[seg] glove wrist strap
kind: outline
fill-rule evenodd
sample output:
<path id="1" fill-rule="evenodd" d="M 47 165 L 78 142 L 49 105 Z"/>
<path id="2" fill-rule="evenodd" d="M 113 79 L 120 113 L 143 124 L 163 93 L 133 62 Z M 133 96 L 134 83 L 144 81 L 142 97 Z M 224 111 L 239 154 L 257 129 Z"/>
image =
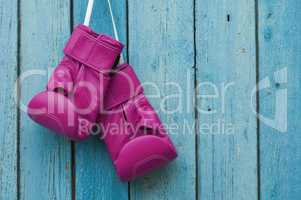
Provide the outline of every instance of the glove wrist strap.
<path id="1" fill-rule="evenodd" d="M 111 18 L 113 30 L 115 39 L 120 42 L 119 37 L 116 24 L 115 21 L 114 15 L 112 9 L 111 3 L 110 0 L 107 0 L 109 10 Z M 91 17 L 92 15 L 93 8 L 94 2 L 94 0 L 88 0 L 87 10 L 86 13 L 84 23 L 84 25 L 89 26 Z M 121 53 L 119 63 L 123 63 L 124 61 L 122 54 Z"/>
<path id="2" fill-rule="evenodd" d="M 64 54 L 100 72 L 105 73 L 109 73 L 116 60 L 121 52 L 123 45 L 119 42 L 108 36 L 104 35 L 99 35 L 95 33 L 89 28 L 80 24 L 73 32 L 64 50 Z"/>
<path id="3" fill-rule="evenodd" d="M 108 91 L 105 98 L 105 103 L 104 107 L 106 110 L 110 110 L 112 108 L 128 101 L 138 95 L 142 93 L 143 93 L 143 88 L 139 80 L 131 66 L 128 64 L 123 64 L 118 66 L 118 71 L 115 72 L 112 78 L 108 87 Z"/>

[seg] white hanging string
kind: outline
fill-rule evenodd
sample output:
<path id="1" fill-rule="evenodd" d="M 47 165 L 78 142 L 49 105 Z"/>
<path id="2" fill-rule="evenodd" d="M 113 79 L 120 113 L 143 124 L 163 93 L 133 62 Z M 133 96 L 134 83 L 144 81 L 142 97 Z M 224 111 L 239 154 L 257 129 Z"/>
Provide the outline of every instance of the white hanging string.
<path id="1" fill-rule="evenodd" d="M 90 20 L 92 13 L 93 8 L 94 0 L 89 0 L 88 2 L 86 14 L 84 22 L 84 25 L 89 26 L 90 22 Z"/>
<path id="2" fill-rule="evenodd" d="M 112 23 L 113 30 L 115 39 L 118 41 L 119 41 L 119 37 L 115 21 L 114 15 L 112 9 L 111 3 L 110 0 L 107 0 L 110 14 Z M 86 14 L 84 22 L 84 25 L 89 26 L 91 17 L 92 15 L 94 0 L 89 0 L 88 2 Z M 121 53 L 119 63 L 123 63 L 124 61 L 123 56 Z"/>
<path id="3" fill-rule="evenodd" d="M 110 0 L 107 0 L 109 8 L 111 18 L 113 29 L 114 34 L 115 38 L 115 39 L 119 41 L 119 38 L 117 30 L 115 21 L 113 13 L 111 4 Z"/>
<path id="4" fill-rule="evenodd" d="M 112 9 L 111 3 L 110 0 L 107 0 L 109 8 L 111 18 L 113 29 L 114 35 L 116 40 L 119 41 L 120 41 L 119 38 L 117 28 L 115 21 L 114 16 Z M 119 65 L 120 64 L 124 62 L 123 55 L 122 53 L 121 53 L 119 61 Z"/>

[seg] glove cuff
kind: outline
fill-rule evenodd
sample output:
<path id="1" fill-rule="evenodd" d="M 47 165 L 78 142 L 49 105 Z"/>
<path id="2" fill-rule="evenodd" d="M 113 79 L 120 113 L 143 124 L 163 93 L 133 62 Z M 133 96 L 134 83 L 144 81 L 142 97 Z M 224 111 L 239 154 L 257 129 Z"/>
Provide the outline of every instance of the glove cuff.
<path id="1" fill-rule="evenodd" d="M 143 93 L 143 88 L 136 74 L 133 69 L 130 65 L 125 63 L 125 64 L 120 65 L 117 67 L 118 69 L 112 76 L 111 80 L 106 93 L 104 106 L 105 110 L 109 110 L 125 102 L 142 93 Z"/>
<path id="2" fill-rule="evenodd" d="M 78 25 L 74 30 L 69 40 L 64 49 L 64 53 L 68 56 L 102 73 L 108 73 L 113 66 L 116 60 L 120 54 L 123 48 L 123 44 L 107 35 L 98 34 L 94 32 L 88 27 L 83 25 Z"/>

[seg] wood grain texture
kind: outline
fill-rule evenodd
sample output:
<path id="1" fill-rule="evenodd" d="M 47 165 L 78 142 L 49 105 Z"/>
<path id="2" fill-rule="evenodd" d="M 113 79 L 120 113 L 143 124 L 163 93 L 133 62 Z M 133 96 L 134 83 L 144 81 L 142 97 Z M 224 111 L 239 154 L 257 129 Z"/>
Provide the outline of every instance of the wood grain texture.
<path id="1" fill-rule="evenodd" d="M 15 0 L 8 1 L 0 0 L 0 45 L 1 49 L 0 58 L 0 72 L 1 76 L 0 93 L 0 108 L 1 112 L 0 117 L 0 125 L 1 129 L 0 134 L 0 199 L 17 200 L 17 109 L 14 88 L 17 75 L 17 1 Z"/>
<path id="2" fill-rule="evenodd" d="M 260 119 L 260 128 L 261 194 L 261 199 L 266 200 L 300 199 L 301 193 L 301 137 L 300 133 L 301 125 L 300 121 L 301 117 L 301 39 L 301 24 L 299 23 L 301 19 L 301 6 L 300 1 L 295 0 L 285 1 L 274 1 L 264 0 L 259 2 L 258 8 L 259 18 L 259 74 L 261 82 L 267 78 L 270 82 L 270 85 L 265 84 L 266 87 L 261 90 L 259 95 L 260 105 L 260 113 L 263 117 L 273 120 L 269 122 Z"/>
<path id="3" fill-rule="evenodd" d="M 124 200 L 128 198 L 128 183 L 122 183 L 117 176 L 111 160 L 104 144 L 96 137 L 92 137 L 86 141 L 76 144 L 75 149 L 75 159 L 76 171 L 75 175 L 76 182 L 75 186 L 76 192 L 75 196 L 77 200 L 82 200 L 91 199 L 96 200 L 105 199 L 103 200 L 112 199 Z M 107 0 L 95 0 L 94 4 L 93 13 L 90 26 L 95 31 L 113 36 L 113 32 L 111 18 L 110 18 Z M 126 44 L 126 0 L 111 0 L 113 12 L 116 18 L 116 23 L 120 37 L 122 43 Z M 88 0 L 74 0 L 74 25 L 81 23 L 83 23 Z M 126 50 L 124 54 L 126 57 Z"/>
<path id="4" fill-rule="evenodd" d="M 196 175 L 195 172 L 195 149 L 194 120 L 194 109 L 193 105 L 194 93 L 194 56 L 193 11 L 193 0 L 186 1 L 176 0 L 169 1 L 155 0 L 151 1 L 129 0 L 129 60 L 145 87 L 145 93 L 154 107 L 158 112 L 170 135 L 178 151 L 178 158 L 168 166 L 138 179 L 130 184 L 131 199 L 143 200 L 154 199 L 195 199 L 195 194 Z"/>
<path id="5" fill-rule="evenodd" d="M 76 200 L 120 199 L 147 200 L 167 199 L 232 200 L 257 200 L 259 192 L 261 200 L 300 199 L 301 193 L 301 138 L 300 134 L 301 84 L 301 24 L 301 3 L 297 0 L 280 1 L 262 0 L 221 1 L 215 0 L 171 0 L 167 1 L 159 0 L 111 0 L 121 40 L 124 44 L 128 44 L 124 52 L 144 85 L 146 94 L 164 122 L 179 153 L 179 157 L 169 165 L 130 183 L 122 183 L 117 176 L 104 144 L 96 136 L 75 145 L 74 157 L 75 161 L 75 187 L 72 189 L 71 155 L 71 142 L 38 125 L 30 120 L 23 108 L 36 93 L 45 89 L 51 71 L 62 57 L 62 50 L 70 34 L 70 27 L 83 22 L 86 10 L 87 0 L 20 0 L 0 1 L 0 72 L 2 80 L 0 87 L 0 199 L 7 200 L 49 200 L 72 200 L 72 191 Z M 113 34 L 106 0 L 96 0 L 91 25 L 94 31 Z M 14 88 L 19 66 L 21 75 L 29 75 L 21 84 L 21 101 L 22 107 L 19 120 Z M 259 79 L 259 127 L 256 122 L 256 95 L 254 91 L 257 75 Z M 258 42 L 256 38 L 256 8 L 258 12 Z M 20 23 L 18 23 L 18 1 L 20 6 Z M 256 53 L 258 57 L 258 74 L 256 74 Z M 197 131 L 199 135 L 195 136 L 195 117 L 197 121 Z M 257 128 L 259 128 L 259 144 L 257 140 Z M 18 41 L 21 47 L 18 52 Z"/>
<path id="6" fill-rule="evenodd" d="M 51 72 L 46 69 L 53 69 L 59 62 L 62 57 L 62 49 L 69 36 L 70 30 L 70 1 L 55 0 L 51 1 L 45 0 L 35 1 L 21 0 L 21 34 L 20 65 L 21 74 L 33 72 L 32 70 L 40 70 L 37 75 L 31 75 L 21 82 L 21 103 L 27 105 L 28 101 L 38 92 L 44 90 Z M 70 161 L 71 153 L 70 142 L 61 137 L 56 135 L 30 120 L 26 113 L 22 109 L 21 113 L 20 130 L 20 199 L 25 200 L 50 199 L 66 200 L 71 199 L 71 165 Z"/>
<path id="7" fill-rule="evenodd" d="M 255 2 L 252 0 L 245 0 L 239 1 L 231 0 L 227 1 L 211 0 L 196 1 L 196 27 L 197 71 L 198 128 L 199 135 L 198 140 L 198 187 L 199 199 L 204 199 L 208 200 L 215 199 L 225 199 L 229 200 L 236 199 L 252 200 L 257 199 L 257 133 L 256 117 L 250 105 L 252 91 L 256 84 L 256 59 L 255 36 Z"/>

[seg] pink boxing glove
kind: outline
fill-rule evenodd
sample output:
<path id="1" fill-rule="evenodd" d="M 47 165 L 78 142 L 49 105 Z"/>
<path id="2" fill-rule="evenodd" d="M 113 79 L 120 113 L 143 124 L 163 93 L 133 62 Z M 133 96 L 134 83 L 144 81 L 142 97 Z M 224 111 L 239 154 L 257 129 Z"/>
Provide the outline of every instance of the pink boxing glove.
<path id="1" fill-rule="evenodd" d="M 118 71 L 113 75 L 105 97 L 104 110 L 100 117 L 100 121 L 102 130 L 102 135 L 119 176 L 124 181 L 129 181 L 150 171 L 166 164 L 176 158 L 177 154 L 174 146 L 168 136 L 161 122 L 156 113 L 143 93 L 143 89 L 135 73 L 129 64 L 123 64 L 118 67 Z"/>
<path id="2" fill-rule="evenodd" d="M 98 115 L 103 106 L 103 100 L 110 78 L 109 74 L 111 69 L 118 59 L 123 47 L 121 43 L 105 35 L 100 35 L 94 32 L 89 27 L 82 25 L 78 25 L 75 29 L 64 50 L 65 56 L 52 75 L 47 86 L 47 90 L 34 96 L 28 105 L 28 114 L 33 120 L 42 125 L 73 140 L 81 140 L 86 138 L 90 134 L 88 129 L 83 129 L 80 127 L 90 127 L 89 125 L 95 123 Z"/>

